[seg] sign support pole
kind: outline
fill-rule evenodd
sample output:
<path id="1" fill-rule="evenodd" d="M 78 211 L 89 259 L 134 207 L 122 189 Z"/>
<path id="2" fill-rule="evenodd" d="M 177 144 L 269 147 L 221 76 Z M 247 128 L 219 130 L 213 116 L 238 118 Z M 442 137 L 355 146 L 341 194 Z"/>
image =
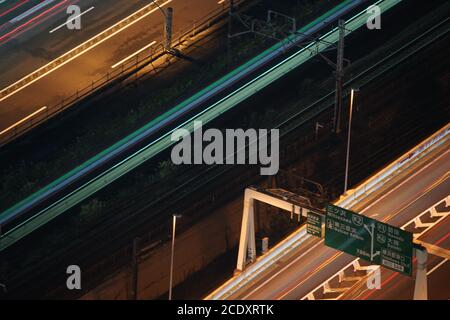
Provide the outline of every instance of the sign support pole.
<path id="1" fill-rule="evenodd" d="M 299 219 L 302 214 L 306 214 L 306 210 L 299 205 L 288 201 L 288 200 L 278 198 L 251 188 L 245 188 L 244 203 L 240 237 L 238 256 L 236 269 L 235 272 L 243 272 L 248 262 L 254 262 L 256 259 L 256 255 L 254 213 L 254 204 L 256 200 L 279 208 L 295 214 L 299 214 Z"/>
<path id="2" fill-rule="evenodd" d="M 254 199 L 248 196 L 247 189 L 244 200 L 244 207 L 242 220 L 241 231 L 238 256 L 237 269 L 239 271 L 243 271 L 247 263 L 247 258 L 250 258 L 250 262 L 256 258 L 256 251 L 254 221 Z"/>
<path id="3" fill-rule="evenodd" d="M 416 255 L 417 261 L 417 268 L 415 285 L 414 296 L 414 300 L 428 300 L 427 287 L 427 256 L 428 256 L 426 248 L 420 248 L 422 249 L 415 248 L 414 250 Z"/>

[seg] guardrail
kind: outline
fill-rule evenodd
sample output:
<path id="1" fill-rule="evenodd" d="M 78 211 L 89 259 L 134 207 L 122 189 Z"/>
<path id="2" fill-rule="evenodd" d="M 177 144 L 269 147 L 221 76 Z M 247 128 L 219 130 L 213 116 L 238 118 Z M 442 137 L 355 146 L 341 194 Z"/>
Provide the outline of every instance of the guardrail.
<path id="1" fill-rule="evenodd" d="M 351 207 L 369 194 L 374 192 L 384 185 L 382 181 L 391 176 L 395 175 L 398 171 L 402 171 L 407 169 L 414 164 L 444 143 L 449 139 L 448 135 L 450 131 L 450 125 L 448 124 L 442 129 L 404 155 L 395 162 L 391 164 L 382 171 L 368 180 L 361 186 L 356 189 L 349 191 L 349 195 L 341 202 L 341 206 L 346 207 Z"/>
<path id="2" fill-rule="evenodd" d="M 101 89 L 131 74 L 137 70 L 163 56 L 166 52 L 164 45 L 164 40 L 140 52 L 133 58 L 124 62 L 87 86 L 78 90 L 72 95 L 63 99 L 58 103 L 52 106 L 47 106 L 45 112 L 39 113 L 32 117 L 27 117 L 26 121 L 21 121 L 0 133 L 0 147 L 12 141 L 32 129 L 65 110 Z M 15 83 L 0 91 L 0 102 L 16 92 L 33 83 L 72 60 L 81 54 L 113 36 L 122 28 L 139 20 L 153 10 L 158 9 L 150 4 L 129 17 L 123 20 L 99 34 L 93 38 L 85 42 Z M 193 23 L 192 27 L 181 30 L 173 35 L 172 47 L 177 48 L 191 38 L 196 36 L 210 27 L 228 14 L 228 7 L 222 6 Z M 235 0 L 235 6 L 238 6 L 247 0 Z"/>

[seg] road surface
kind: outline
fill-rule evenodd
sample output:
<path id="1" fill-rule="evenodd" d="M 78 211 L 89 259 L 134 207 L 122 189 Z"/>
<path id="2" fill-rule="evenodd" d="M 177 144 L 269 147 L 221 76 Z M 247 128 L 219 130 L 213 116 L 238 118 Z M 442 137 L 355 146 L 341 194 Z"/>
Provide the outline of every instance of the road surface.
<path id="1" fill-rule="evenodd" d="M 234 299 L 300 299 L 355 259 L 354 257 L 325 246 L 322 239 L 310 237 L 305 243 L 250 284 L 229 298 Z M 450 151 L 447 146 L 431 159 L 424 163 L 419 167 L 405 175 L 387 190 L 376 197 L 372 197 L 352 210 L 379 220 L 385 221 L 396 226 L 401 226 L 440 200 L 446 197 L 450 188 L 450 180 L 448 174 L 450 167 Z M 409 282 L 409 277 L 398 275 L 398 279 L 406 278 Z"/>
<path id="2" fill-rule="evenodd" d="M 43 1 L 13 0 L 0 4 L 0 63 L 0 91 L 75 47 L 138 10 L 150 4 L 150 1 L 126 0 L 63 0 L 53 1 L 36 11 L 32 10 Z M 164 15 L 155 7 L 154 12 L 113 36 L 102 43 L 22 90 L 0 101 L 0 132 L 44 106 L 53 106 L 75 93 L 79 89 L 85 88 L 112 70 L 113 65 L 154 41 L 160 42 L 163 37 Z M 172 6 L 174 10 L 174 34 L 192 27 L 195 22 L 200 20 L 211 12 L 223 6 L 218 4 L 216 0 L 157 0 L 162 7 Z M 82 13 L 80 30 L 70 30 L 65 26 L 60 27 L 69 19 L 65 9 L 71 4 L 79 5 Z M 54 33 L 49 32 L 59 27 Z"/>

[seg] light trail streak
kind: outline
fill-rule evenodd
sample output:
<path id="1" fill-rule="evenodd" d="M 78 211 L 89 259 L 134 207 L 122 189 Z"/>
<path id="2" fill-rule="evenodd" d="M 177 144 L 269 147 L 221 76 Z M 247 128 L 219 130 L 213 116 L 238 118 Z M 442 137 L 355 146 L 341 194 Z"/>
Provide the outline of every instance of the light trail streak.
<path id="1" fill-rule="evenodd" d="M 16 9 L 20 7 L 26 3 L 30 1 L 28 0 L 23 0 L 12 7 L 1 13 L 0 14 L 0 18 L 8 14 Z"/>
<path id="2" fill-rule="evenodd" d="M 11 31 L 1 36 L 0 37 L 0 42 L 5 39 L 9 37 L 18 31 L 19 31 L 47 14 L 52 11 L 56 9 L 68 1 L 69 0 L 63 0 L 63 1 L 57 4 L 43 12 L 36 16 L 31 19 L 25 23 L 17 27 Z"/>
<path id="3" fill-rule="evenodd" d="M 11 23 L 15 23 L 31 15 L 36 12 L 55 1 L 56 0 L 46 0 L 41 3 L 35 6 L 16 17 L 9 21 Z"/>
<path id="4" fill-rule="evenodd" d="M 5 44 L 9 42 L 14 39 L 18 38 L 21 35 L 35 27 L 43 23 L 56 15 L 60 13 L 64 10 L 64 7 L 60 7 L 44 17 L 40 20 L 35 22 L 36 23 L 31 24 L 25 28 L 17 32 L 6 40 L 2 42 L 0 42 L 0 46 Z M 78 0 L 72 0 L 72 4 L 78 3 L 80 1 Z"/>
<path id="5" fill-rule="evenodd" d="M 0 136 L 6 133 L 14 128 L 27 121 L 31 119 L 37 115 L 38 114 L 48 109 L 47 108 L 45 105 L 44 107 L 43 107 L 36 111 L 19 121 L 15 123 L 9 127 L 4 130 L 0 132 Z"/>
<path id="6" fill-rule="evenodd" d="M 147 45 L 135 52 L 118 62 L 111 67 L 111 68 L 115 68 L 120 65 L 124 62 L 128 60 L 142 52 L 157 43 L 155 42 L 157 41 L 152 41 L 151 43 Z"/>
<path id="7" fill-rule="evenodd" d="M 108 28 L 74 48 L 57 58 L 47 64 L 29 75 L 26 76 L 5 88 L 0 91 L 0 102 L 4 101 L 4 100 L 27 87 L 51 73 L 77 58 L 78 57 L 103 43 L 120 32 L 124 30 L 158 10 L 160 9 L 157 7 L 143 14 L 131 22 L 127 23 L 130 18 L 130 16 L 123 19 L 114 25 Z M 174 0 L 168 0 L 159 6 L 163 7 Z M 143 8 L 139 12 L 143 11 L 151 7 L 153 3 L 152 3 Z M 125 24 L 123 27 L 117 27 L 123 24 Z M 108 35 L 101 37 L 101 36 L 108 33 Z M 88 45 L 92 42 L 96 42 L 90 45 Z M 53 65 L 58 62 L 56 66 Z M 48 71 L 43 72 L 44 70 Z"/>

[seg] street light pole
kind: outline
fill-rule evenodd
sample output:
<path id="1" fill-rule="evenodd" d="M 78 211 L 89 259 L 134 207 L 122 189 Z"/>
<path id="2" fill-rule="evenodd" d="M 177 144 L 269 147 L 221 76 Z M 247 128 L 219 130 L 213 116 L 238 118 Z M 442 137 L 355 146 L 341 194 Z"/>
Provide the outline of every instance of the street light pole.
<path id="1" fill-rule="evenodd" d="M 168 52 L 171 48 L 172 37 L 173 31 L 173 8 L 169 7 L 166 12 L 156 1 L 157 0 L 150 0 L 152 3 L 156 5 L 163 15 L 165 19 L 164 34 L 165 41 L 164 44 L 164 50 Z"/>
<path id="2" fill-rule="evenodd" d="M 165 12 L 162 8 L 156 1 L 157 0 L 151 0 L 149 1 L 156 5 L 165 17 L 166 17 L 166 13 Z"/>
<path id="3" fill-rule="evenodd" d="M 229 9 L 229 17 L 228 28 L 227 47 L 227 67 L 230 71 L 231 67 L 231 42 L 232 31 L 233 29 L 232 24 L 234 17 L 233 18 L 234 10 L 234 0 L 230 0 Z"/>
<path id="4" fill-rule="evenodd" d="M 181 215 L 174 214 L 173 217 L 172 236 L 172 240 L 171 257 L 170 270 L 169 289 L 169 300 L 172 300 L 172 294 L 173 278 L 173 274 L 174 254 L 175 239 L 176 231 L 176 222 L 177 218 L 181 218 Z"/>
<path id="5" fill-rule="evenodd" d="M 344 191 L 344 195 L 347 191 L 348 185 L 348 181 L 349 161 L 350 147 L 351 135 L 352 115 L 353 110 L 354 94 L 354 93 L 359 90 L 353 88 L 351 89 L 350 102 L 349 120 L 348 131 L 347 144 L 346 161 L 345 174 Z"/>

